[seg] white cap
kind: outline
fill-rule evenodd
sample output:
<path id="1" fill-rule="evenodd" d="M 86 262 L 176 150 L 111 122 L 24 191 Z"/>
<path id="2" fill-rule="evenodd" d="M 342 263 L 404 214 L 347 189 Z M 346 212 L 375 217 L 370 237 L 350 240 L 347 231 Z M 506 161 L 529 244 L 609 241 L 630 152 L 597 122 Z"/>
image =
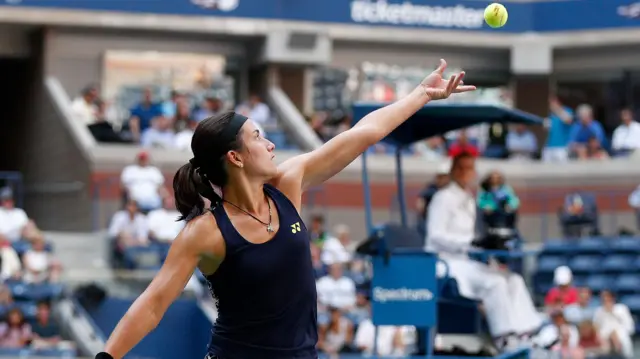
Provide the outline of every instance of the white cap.
<path id="1" fill-rule="evenodd" d="M 556 268 L 554 272 L 554 283 L 559 286 L 569 285 L 571 283 L 572 279 L 572 272 L 569 267 L 565 266 L 561 266 L 557 268 Z"/>

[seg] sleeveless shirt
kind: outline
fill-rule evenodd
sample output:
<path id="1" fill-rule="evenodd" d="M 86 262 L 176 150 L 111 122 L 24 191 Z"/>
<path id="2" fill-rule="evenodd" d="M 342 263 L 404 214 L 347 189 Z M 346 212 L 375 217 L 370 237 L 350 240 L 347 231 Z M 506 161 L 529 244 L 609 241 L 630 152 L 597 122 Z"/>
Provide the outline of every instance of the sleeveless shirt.
<path id="1" fill-rule="evenodd" d="M 208 351 L 210 355 L 216 355 L 222 359 L 317 359 L 316 344 L 318 339 L 317 322 L 317 296 L 314 272 L 311 259 L 309 234 L 295 207 L 287 197 L 273 186 L 264 184 L 264 192 L 274 203 L 279 216 L 279 229 L 270 241 L 260 244 L 253 244 L 245 240 L 233 226 L 222 204 L 212 210 L 226 245 L 226 255 L 216 272 L 206 278 L 218 309 L 218 317 L 214 326 Z"/>

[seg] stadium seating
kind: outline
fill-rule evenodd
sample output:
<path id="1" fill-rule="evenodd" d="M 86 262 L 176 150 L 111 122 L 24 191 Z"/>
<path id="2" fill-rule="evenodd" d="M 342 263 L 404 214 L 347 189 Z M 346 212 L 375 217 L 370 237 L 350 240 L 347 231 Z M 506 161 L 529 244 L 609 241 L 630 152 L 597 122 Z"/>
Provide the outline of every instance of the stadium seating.
<path id="1" fill-rule="evenodd" d="M 566 265 L 570 267 L 574 274 L 574 285 L 588 287 L 596 294 L 606 289 L 611 291 L 618 297 L 620 302 L 626 304 L 636 318 L 640 317 L 640 237 L 589 237 L 580 239 L 550 240 L 545 243 L 538 256 L 538 263 L 534 276 L 534 291 L 538 297 L 542 298 L 553 285 L 553 272 L 558 266 Z"/>

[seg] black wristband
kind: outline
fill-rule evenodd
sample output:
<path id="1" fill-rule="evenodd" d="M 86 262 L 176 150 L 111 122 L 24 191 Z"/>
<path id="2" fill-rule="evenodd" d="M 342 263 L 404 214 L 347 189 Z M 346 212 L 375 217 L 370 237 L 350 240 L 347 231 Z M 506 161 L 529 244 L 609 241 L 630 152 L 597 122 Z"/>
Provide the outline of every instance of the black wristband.
<path id="1" fill-rule="evenodd" d="M 111 355 L 105 352 L 99 352 L 95 357 L 95 359 L 115 359 Z"/>

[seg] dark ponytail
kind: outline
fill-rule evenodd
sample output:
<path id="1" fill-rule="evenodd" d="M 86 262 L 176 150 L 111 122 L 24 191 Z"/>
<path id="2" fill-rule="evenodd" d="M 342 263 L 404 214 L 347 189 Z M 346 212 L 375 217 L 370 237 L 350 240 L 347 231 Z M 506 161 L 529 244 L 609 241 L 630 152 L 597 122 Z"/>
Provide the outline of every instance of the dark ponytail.
<path id="1" fill-rule="evenodd" d="M 183 220 L 189 221 L 205 212 L 205 203 L 202 197 L 209 199 L 213 208 L 222 202 L 222 197 L 215 191 L 213 185 L 221 187 L 227 183 L 227 174 L 225 166 L 225 155 L 230 150 L 237 150 L 240 146 L 240 128 L 247 118 L 229 111 L 220 115 L 203 120 L 196 129 L 193 136 L 191 145 L 194 157 L 177 171 L 174 177 L 173 186 L 176 208 L 181 214 L 178 221 Z"/>

